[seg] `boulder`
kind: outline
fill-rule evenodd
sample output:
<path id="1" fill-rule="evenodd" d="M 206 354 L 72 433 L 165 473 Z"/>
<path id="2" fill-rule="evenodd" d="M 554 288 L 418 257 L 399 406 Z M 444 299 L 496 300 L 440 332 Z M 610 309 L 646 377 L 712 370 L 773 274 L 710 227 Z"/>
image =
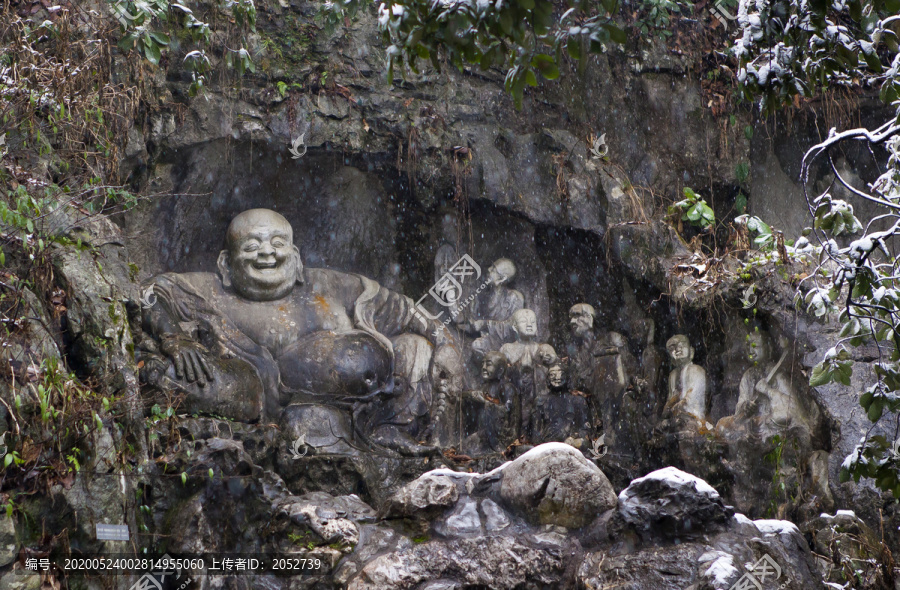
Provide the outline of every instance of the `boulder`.
<path id="1" fill-rule="evenodd" d="M 548 443 L 535 447 L 512 462 L 497 468 L 502 474 L 500 493 L 501 500 L 513 510 L 521 513 L 533 523 L 545 525 L 558 525 L 570 528 L 580 528 L 602 513 L 616 506 L 616 498 L 613 488 L 602 471 L 570 445 L 559 443 Z"/>
<path id="2" fill-rule="evenodd" d="M 732 508 L 725 505 L 717 491 L 703 480 L 672 467 L 667 467 L 635 480 L 619 494 L 619 509 L 625 521 L 641 533 L 660 534 L 667 537 L 706 533 L 711 524 L 723 525 L 729 521 L 734 513 Z"/>
<path id="3" fill-rule="evenodd" d="M 450 474 L 441 470 L 437 470 L 424 474 L 400 489 L 391 499 L 388 509 L 388 515 L 400 517 L 419 516 L 441 511 L 451 506 L 455 505 L 460 496 L 460 491 Z"/>

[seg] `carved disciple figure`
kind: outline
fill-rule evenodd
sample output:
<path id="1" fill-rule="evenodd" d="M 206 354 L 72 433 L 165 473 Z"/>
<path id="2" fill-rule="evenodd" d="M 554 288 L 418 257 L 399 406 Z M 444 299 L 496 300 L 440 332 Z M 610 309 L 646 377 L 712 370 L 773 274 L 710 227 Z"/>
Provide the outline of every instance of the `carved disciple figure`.
<path id="1" fill-rule="evenodd" d="M 585 442 L 591 431 L 591 423 L 590 412 L 587 401 L 583 395 L 573 394 L 567 385 L 566 373 L 561 365 L 555 364 L 548 369 L 547 374 L 548 393 L 538 400 L 539 429 L 538 442 L 566 442 L 578 448 L 587 448 Z"/>
<path id="2" fill-rule="evenodd" d="M 787 355 L 787 350 L 777 362 L 773 362 L 769 341 L 764 332 L 755 331 L 750 333 L 747 341 L 748 360 L 754 363 L 744 374 L 739 385 L 739 397 L 734 415 L 720 419 L 717 428 L 732 428 L 743 422 L 749 422 L 764 435 L 775 435 L 795 426 L 805 433 L 806 442 L 809 442 L 810 433 L 815 430 L 809 404 L 801 398 L 792 385 L 788 376 L 783 373 L 782 366 Z"/>
<path id="3" fill-rule="evenodd" d="M 668 386 L 668 400 L 664 408 L 663 417 L 676 417 L 680 414 L 687 414 L 704 425 L 708 424 L 707 419 L 707 378 L 705 369 L 693 363 L 694 349 L 685 335 L 678 334 L 671 337 L 666 344 L 666 348 L 672 361 L 673 368 L 669 375 Z"/>
<path id="4" fill-rule="evenodd" d="M 472 349 L 476 356 L 481 356 L 488 351 L 497 350 L 504 344 L 515 341 L 515 332 L 511 324 L 513 314 L 524 307 L 524 297 L 521 292 L 508 286 L 518 272 L 512 260 L 501 258 L 494 262 L 488 270 L 488 286 L 479 295 L 470 309 L 464 311 L 466 323 L 464 327 L 469 332 L 480 336 L 472 343 Z"/>
<path id="5" fill-rule="evenodd" d="M 480 390 L 467 392 L 467 401 L 474 406 L 474 413 L 477 418 L 474 425 L 474 431 L 467 439 L 463 448 L 468 451 L 472 448 L 475 452 L 488 451 L 502 451 L 519 436 L 518 429 L 518 418 L 520 414 L 520 399 L 507 377 L 509 366 L 508 359 L 501 352 L 489 351 L 483 356 L 481 372 L 482 385 Z"/>
<path id="6" fill-rule="evenodd" d="M 593 330 L 596 311 L 590 304 L 580 303 L 572 306 L 569 313 L 573 339 L 569 346 L 569 354 L 571 361 L 569 384 L 572 388 L 587 395 L 592 411 L 596 429 L 603 429 L 607 436 L 607 444 L 612 445 L 616 441 L 617 433 L 622 434 L 627 425 L 619 424 L 618 417 L 623 395 L 631 383 L 631 379 L 636 373 L 637 363 L 629 351 L 624 336 L 616 332 L 607 332 L 598 337 Z"/>
<path id="7" fill-rule="evenodd" d="M 153 279 L 154 306 L 144 310 L 144 328 L 156 342 L 146 342 L 145 380 L 162 389 L 186 394 L 186 406 L 194 411 L 215 413 L 240 420 L 273 419 L 285 403 L 293 402 L 290 424 L 323 418 L 322 403 L 347 406 L 355 400 L 369 400 L 392 389 L 394 347 L 403 347 L 403 364 L 413 374 L 406 376 L 413 386 L 446 341 L 437 342 L 437 350 L 417 334 L 433 333 L 415 312 L 413 301 L 359 275 L 303 266 L 289 222 L 282 215 L 267 209 L 253 209 L 235 216 L 227 230 L 224 248 L 218 258 L 218 273 L 166 273 Z M 393 343 L 390 338 L 409 334 Z M 317 407 L 308 413 L 302 408 Z"/>
<path id="8" fill-rule="evenodd" d="M 752 457 L 747 449 L 756 445 L 760 459 L 772 450 L 776 435 L 781 437 L 785 455 L 782 459 L 786 465 L 793 461 L 803 468 L 797 475 L 806 481 L 805 488 L 812 492 L 815 501 L 810 508 L 813 512 L 833 507 L 833 499 L 828 485 L 827 466 L 830 438 L 825 417 L 821 409 L 811 397 L 801 395 L 785 371 L 785 361 L 789 355 L 787 348 L 778 360 L 774 361 L 767 333 L 758 330 L 750 333 L 746 341 L 748 358 L 754 364 L 744 373 L 739 386 L 739 397 L 734 415 L 719 420 L 715 428 L 729 443 L 735 455 Z M 743 470 L 750 474 L 753 470 L 737 463 L 738 484 L 744 484 L 751 496 L 754 482 L 742 482 Z M 787 456 L 797 452 L 797 459 Z"/>
<path id="9" fill-rule="evenodd" d="M 512 324 L 517 338 L 516 342 L 504 344 L 499 351 L 510 361 L 511 369 L 511 379 L 516 388 L 521 399 L 520 433 L 528 439 L 533 438 L 535 425 L 534 414 L 537 399 L 546 386 L 545 369 L 559 361 L 554 348 L 548 344 L 536 342 L 537 330 L 537 318 L 535 312 L 529 309 L 522 309 L 515 312 L 512 317 Z"/>

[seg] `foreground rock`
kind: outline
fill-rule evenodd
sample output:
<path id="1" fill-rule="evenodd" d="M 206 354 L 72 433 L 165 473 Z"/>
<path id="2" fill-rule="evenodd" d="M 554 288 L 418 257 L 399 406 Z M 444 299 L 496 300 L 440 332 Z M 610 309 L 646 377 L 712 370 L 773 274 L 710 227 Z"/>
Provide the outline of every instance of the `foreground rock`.
<path id="1" fill-rule="evenodd" d="M 605 475 L 573 449 L 560 444 L 546 444 L 487 474 L 463 474 L 445 470 L 427 473 L 401 490 L 395 497 L 388 516 L 403 518 L 403 525 L 419 532 L 412 539 L 397 534 L 377 536 L 378 550 L 364 539 L 340 566 L 335 581 L 355 590 L 383 588 L 411 589 L 462 588 L 480 585 L 494 589 L 531 588 L 610 588 L 634 590 L 728 590 L 745 575 L 754 575 L 794 590 L 825 588 L 808 546 L 794 525 L 785 521 L 754 521 L 734 512 L 706 482 L 671 467 L 636 480 L 615 499 Z"/>

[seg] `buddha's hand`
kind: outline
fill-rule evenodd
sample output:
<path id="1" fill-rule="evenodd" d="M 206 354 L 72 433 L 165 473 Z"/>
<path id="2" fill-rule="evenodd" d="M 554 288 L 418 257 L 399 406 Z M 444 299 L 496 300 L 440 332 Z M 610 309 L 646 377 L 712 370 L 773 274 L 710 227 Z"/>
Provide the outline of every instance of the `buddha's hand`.
<path id="1" fill-rule="evenodd" d="M 208 351 L 204 346 L 181 335 L 168 335 L 162 338 L 160 349 L 174 364 L 176 376 L 191 383 L 196 382 L 199 386 L 204 387 L 208 381 L 213 381 L 213 375 L 204 356 Z"/>

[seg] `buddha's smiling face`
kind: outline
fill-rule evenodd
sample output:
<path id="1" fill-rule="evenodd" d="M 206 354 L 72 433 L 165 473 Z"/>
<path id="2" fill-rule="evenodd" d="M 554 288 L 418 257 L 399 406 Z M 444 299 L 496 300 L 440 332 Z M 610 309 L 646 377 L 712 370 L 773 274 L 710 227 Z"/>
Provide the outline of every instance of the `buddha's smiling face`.
<path id="1" fill-rule="evenodd" d="M 297 278 L 300 265 L 299 251 L 293 244 L 292 228 L 285 218 L 273 211 L 261 209 L 255 209 L 243 213 L 235 217 L 228 229 L 226 250 L 220 256 L 220 267 L 223 271 L 223 280 L 227 274 L 231 285 L 238 294 L 247 299 L 259 301 L 280 299 L 290 293 Z M 226 266 L 222 269 L 222 256 Z"/>

